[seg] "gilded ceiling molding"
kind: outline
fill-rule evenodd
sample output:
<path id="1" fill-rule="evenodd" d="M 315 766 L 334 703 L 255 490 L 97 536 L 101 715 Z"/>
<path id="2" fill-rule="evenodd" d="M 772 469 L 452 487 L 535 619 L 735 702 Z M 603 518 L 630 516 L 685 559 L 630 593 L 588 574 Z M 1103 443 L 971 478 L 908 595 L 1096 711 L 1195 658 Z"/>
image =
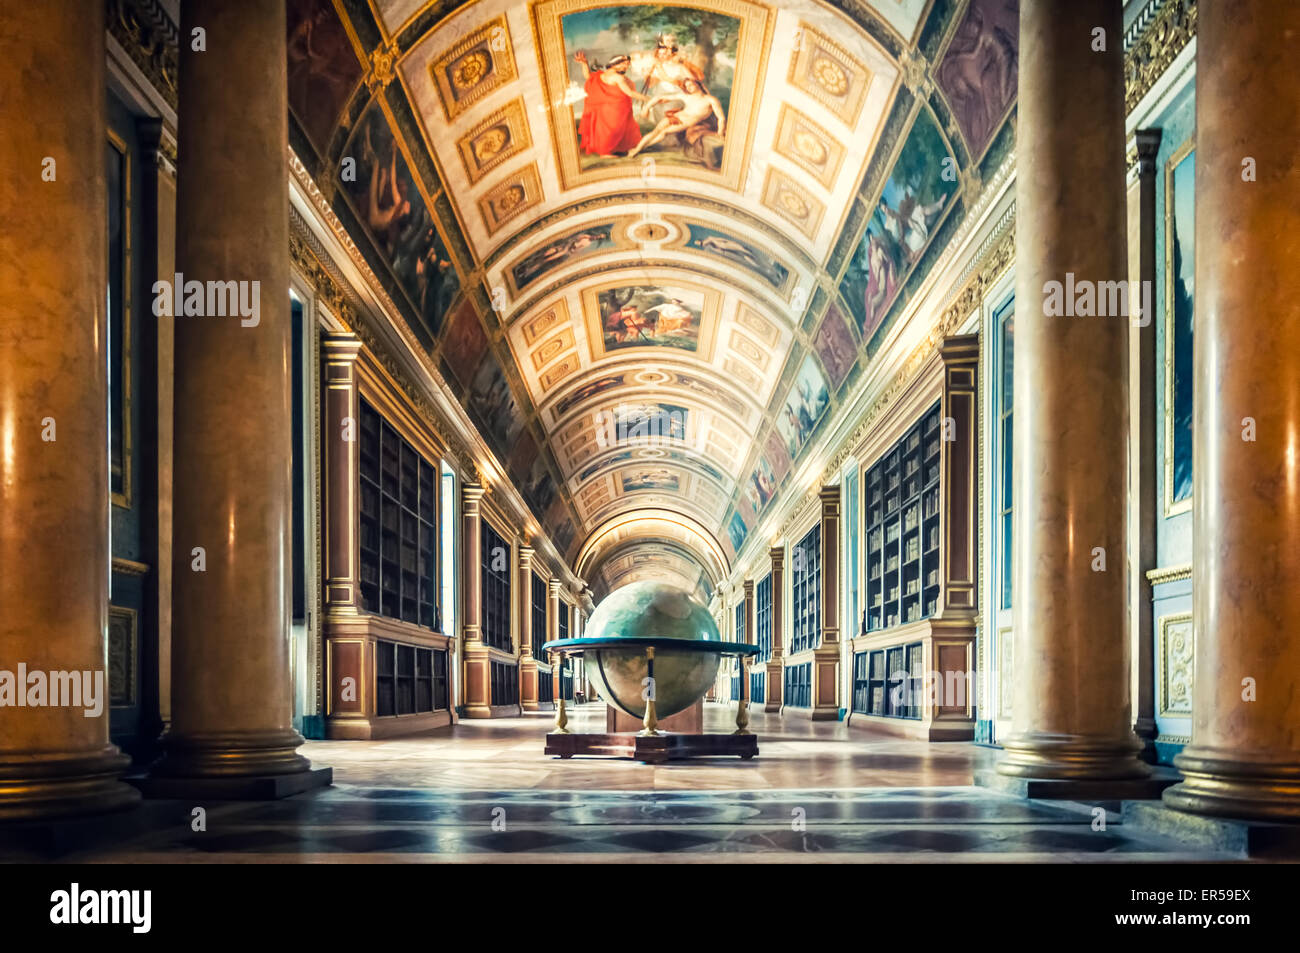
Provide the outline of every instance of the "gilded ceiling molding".
<path id="1" fill-rule="evenodd" d="M 1156 568 L 1145 573 L 1146 578 L 1151 585 L 1155 586 L 1177 581 L 1191 579 L 1192 575 L 1192 563 L 1182 565 Z"/>
<path id="2" fill-rule="evenodd" d="M 1156 0 L 1143 11 L 1125 39 L 1126 48 L 1124 65 L 1126 86 L 1125 99 L 1126 111 L 1131 112 L 1150 91 L 1179 54 L 1196 35 L 1198 9 L 1197 0 Z"/>
<path id="3" fill-rule="evenodd" d="M 178 52 L 179 30 L 158 0 L 106 0 L 106 19 L 109 32 L 174 111 L 178 108 Z"/>

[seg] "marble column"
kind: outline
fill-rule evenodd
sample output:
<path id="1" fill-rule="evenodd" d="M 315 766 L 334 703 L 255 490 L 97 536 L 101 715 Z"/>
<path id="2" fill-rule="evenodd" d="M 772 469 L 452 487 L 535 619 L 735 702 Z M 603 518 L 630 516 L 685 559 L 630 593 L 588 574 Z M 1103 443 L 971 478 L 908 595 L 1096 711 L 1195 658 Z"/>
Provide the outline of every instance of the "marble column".
<path id="1" fill-rule="evenodd" d="M 152 794 L 179 796 L 181 788 L 165 779 L 186 779 L 193 791 L 222 789 L 231 796 L 261 796 L 267 791 L 256 779 L 270 778 L 277 796 L 328 780 L 327 771 L 311 772 L 310 762 L 294 750 L 304 741 L 292 726 L 289 637 L 291 454 L 290 340 L 285 13 L 283 0 L 248 0 L 244 2 L 182 3 L 181 35 L 188 38 L 200 26 L 205 32 L 206 50 L 181 43 L 176 266 L 186 284 L 238 282 L 249 313 L 219 307 L 210 285 L 200 314 L 175 314 L 175 412 L 173 719 L 161 760 L 154 766 Z"/>
<path id="2" fill-rule="evenodd" d="M 997 769 L 1001 774 L 1033 779 L 1131 779 L 1145 776 L 1149 767 L 1138 760 L 1130 709 L 1125 562 L 1127 554 L 1128 316 L 1057 316 L 1048 289 L 1070 287 L 1068 306 L 1090 282 L 1096 297 L 1107 298 L 1104 289 L 1127 279 L 1124 178 L 1124 83 L 1120 0 L 1023 0 L 1020 9 L 1020 71 L 1017 146 L 1017 312 L 1015 378 L 1014 461 L 1016 563 L 1013 726 Z M 1093 49 L 1104 38 L 1105 52 Z"/>
<path id="3" fill-rule="evenodd" d="M 326 580 L 324 598 L 326 617 L 356 616 L 361 608 L 359 584 L 359 459 L 361 439 L 356 364 L 362 346 L 359 338 L 349 333 L 324 335 L 321 342 L 324 392 L 323 401 L 324 431 L 321 437 L 327 513 L 324 554 Z"/>
<path id="4" fill-rule="evenodd" d="M 119 809 L 138 802 L 138 792 L 117 780 L 129 762 L 110 742 L 106 653 L 109 559 L 106 314 L 105 51 L 103 5 L 70 0 L 0 5 L 0 116 L 10 133 L 0 140 L 0 223 L 0 328 L 0 562 L 0 670 L 15 681 L 8 688 L 26 700 L 32 672 L 89 672 L 91 688 L 99 676 L 101 712 L 89 718 L 85 707 L 5 707 L 0 715 L 0 820 L 26 819 Z M 19 665 L 26 665 L 28 678 L 19 684 Z"/>
<path id="5" fill-rule="evenodd" d="M 778 712 L 782 706 L 783 694 L 783 653 L 784 609 L 784 573 L 785 551 L 784 545 L 770 548 L 771 624 L 772 643 L 771 657 L 766 664 L 766 695 L 765 712 Z"/>
<path id="6" fill-rule="evenodd" d="M 1132 695 L 1134 706 L 1134 731 L 1143 745 L 1142 759 L 1154 764 L 1156 751 L 1154 648 L 1155 644 L 1152 587 L 1145 574 L 1157 565 L 1157 530 L 1160 514 L 1157 492 L 1157 442 L 1162 431 L 1156 423 L 1156 389 L 1157 371 L 1156 324 L 1153 314 L 1131 323 L 1129 340 L 1130 380 L 1129 506 L 1130 560 L 1129 572 L 1130 638 L 1132 657 Z M 1156 277 L 1155 206 L 1158 167 L 1156 160 L 1162 137 L 1161 129 L 1139 129 L 1134 132 L 1132 149 L 1137 158 L 1128 175 L 1129 280 L 1151 283 L 1153 303 Z"/>
<path id="7" fill-rule="evenodd" d="M 1300 822 L 1300 693 L 1295 686 L 1300 667 L 1300 325 L 1300 235 L 1293 226 L 1300 213 L 1295 171 L 1300 167 L 1300 93 L 1294 81 L 1295 38 L 1300 35 L 1300 4 L 1202 0 L 1199 16 L 1197 96 L 1195 389 L 1193 515 L 1193 621 L 1196 652 L 1192 742 L 1174 761 L 1186 780 L 1164 793 L 1167 805 L 1195 813 Z"/>
<path id="8" fill-rule="evenodd" d="M 517 581 L 521 611 L 519 629 L 521 646 L 520 653 L 520 703 L 523 711 L 536 711 L 540 709 L 537 660 L 532 653 L 533 630 L 532 625 L 533 570 L 534 548 L 522 545 L 518 552 L 518 568 Z"/>
<path id="9" fill-rule="evenodd" d="M 559 639 L 559 614 L 563 606 L 560 596 L 561 580 L 557 578 L 551 578 L 548 585 L 549 603 L 547 616 L 548 636 L 546 640 L 551 641 Z M 552 669 L 551 674 L 554 701 L 558 702 L 560 695 L 560 670 L 563 657 L 555 653 L 550 653 Z"/>
<path id="10" fill-rule="evenodd" d="M 837 484 L 820 487 L 819 491 L 820 509 L 820 554 L 821 595 L 818 601 L 820 640 L 813 653 L 811 720 L 837 720 L 839 715 L 838 680 L 840 657 L 840 576 L 839 572 L 841 509 L 841 487 Z"/>
<path id="11" fill-rule="evenodd" d="M 490 652 L 482 639 L 481 621 L 482 615 L 482 521 L 481 508 L 484 488 L 481 484 L 467 483 L 462 486 L 462 567 L 464 604 L 462 612 L 462 627 L 464 642 L 464 666 L 465 672 L 463 702 L 466 718 L 491 718 Z"/>

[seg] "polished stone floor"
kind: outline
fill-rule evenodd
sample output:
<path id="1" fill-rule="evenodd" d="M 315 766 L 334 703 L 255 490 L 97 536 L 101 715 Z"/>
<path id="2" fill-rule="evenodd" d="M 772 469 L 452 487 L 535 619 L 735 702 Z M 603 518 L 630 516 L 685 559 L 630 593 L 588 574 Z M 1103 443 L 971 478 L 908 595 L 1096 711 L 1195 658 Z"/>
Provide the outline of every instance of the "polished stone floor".
<path id="1" fill-rule="evenodd" d="M 0 831 L 0 859 L 107 862 L 453 862 L 640 861 L 947 862 L 956 861 L 1113 862 L 1229 859 L 1126 830 L 1113 812 L 1100 831 L 1089 807 L 1020 800 L 971 786 L 972 770 L 992 762 L 995 752 L 967 744 L 929 745 L 797 718 L 754 717 L 761 753 L 752 763 L 725 758 L 650 767 L 620 760 L 546 758 L 540 751 L 550 715 L 465 723 L 421 737 L 377 742 L 312 742 L 304 750 L 315 762 L 335 767 L 334 787 L 278 802 L 194 804 L 155 800 L 128 814 L 88 823 L 53 836 Z M 604 708 L 594 704 L 574 714 L 574 730 L 598 730 Z M 706 710 L 706 730 L 723 730 L 732 717 L 722 705 Z M 206 830 L 193 830 L 193 807 L 206 810 Z"/>

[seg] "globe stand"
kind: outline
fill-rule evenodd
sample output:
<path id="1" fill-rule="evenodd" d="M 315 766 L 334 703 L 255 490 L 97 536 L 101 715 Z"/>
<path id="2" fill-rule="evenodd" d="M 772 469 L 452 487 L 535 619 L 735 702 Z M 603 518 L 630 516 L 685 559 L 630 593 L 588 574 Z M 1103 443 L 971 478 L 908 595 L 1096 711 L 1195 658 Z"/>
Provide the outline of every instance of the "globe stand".
<path id="1" fill-rule="evenodd" d="M 741 697 L 736 710 L 736 731 L 728 735 L 708 735 L 702 732 L 675 732 L 659 731 L 659 717 L 655 707 L 654 646 L 645 647 L 646 661 L 646 709 L 640 732 L 621 732 L 581 733 L 569 731 L 562 697 L 555 713 L 555 730 L 547 735 L 545 753 L 566 760 L 576 754 L 607 758 L 628 758 L 647 764 L 661 764 L 686 758 L 714 758 L 732 754 L 746 762 L 758 754 L 758 736 L 749 731 L 749 681 L 745 676 L 745 655 L 741 654 Z M 612 709 L 605 728 L 614 728 L 617 718 Z"/>

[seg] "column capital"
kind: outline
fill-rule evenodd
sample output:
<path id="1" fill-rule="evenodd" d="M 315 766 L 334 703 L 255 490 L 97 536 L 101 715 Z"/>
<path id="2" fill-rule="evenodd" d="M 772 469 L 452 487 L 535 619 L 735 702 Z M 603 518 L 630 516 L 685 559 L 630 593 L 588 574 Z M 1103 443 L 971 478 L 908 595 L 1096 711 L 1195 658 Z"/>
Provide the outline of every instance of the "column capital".
<path id="1" fill-rule="evenodd" d="M 1162 139 L 1162 128 L 1142 128 L 1134 130 L 1129 140 L 1130 171 L 1140 177 L 1153 176 L 1157 170 L 1157 158 Z"/>
<path id="2" fill-rule="evenodd" d="M 485 494 L 485 489 L 482 485 L 474 483 L 466 483 L 462 485 L 462 498 L 465 504 L 472 504 L 476 513 L 479 505 Z"/>
<path id="3" fill-rule="evenodd" d="M 785 550 L 784 546 L 774 546 L 769 551 L 769 555 L 771 562 L 771 566 L 773 571 L 783 570 L 785 558 Z"/>
<path id="4" fill-rule="evenodd" d="M 819 490 L 818 494 L 821 504 L 823 516 L 830 515 L 838 516 L 840 511 L 841 495 L 841 485 L 837 483 L 832 485 L 823 485 Z"/>
<path id="5" fill-rule="evenodd" d="M 328 360 L 353 362 L 358 358 L 363 347 L 363 343 L 358 336 L 350 332 L 333 332 L 321 335 L 321 347 L 324 357 Z"/>
<path id="6" fill-rule="evenodd" d="M 562 589 L 562 582 L 558 577 L 553 577 L 549 580 L 548 587 L 550 595 L 557 599 Z"/>
<path id="7" fill-rule="evenodd" d="M 945 337 L 941 343 L 939 350 L 941 358 L 946 367 L 958 364 L 977 364 L 979 359 L 979 335 L 977 334 L 952 335 Z"/>
<path id="8" fill-rule="evenodd" d="M 743 583 L 743 588 L 744 598 L 748 600 L 753 598 L 755 587 L 755 583 L 753 579 L 746 579 Z"/>
<path id="9" fill-rule="evenodd" d="M 536 551 L 533 547 L 526 545 L 520 545 L 518 552 L 520 567 L 531 568 L 532 561 L 535 555 Z"/>

